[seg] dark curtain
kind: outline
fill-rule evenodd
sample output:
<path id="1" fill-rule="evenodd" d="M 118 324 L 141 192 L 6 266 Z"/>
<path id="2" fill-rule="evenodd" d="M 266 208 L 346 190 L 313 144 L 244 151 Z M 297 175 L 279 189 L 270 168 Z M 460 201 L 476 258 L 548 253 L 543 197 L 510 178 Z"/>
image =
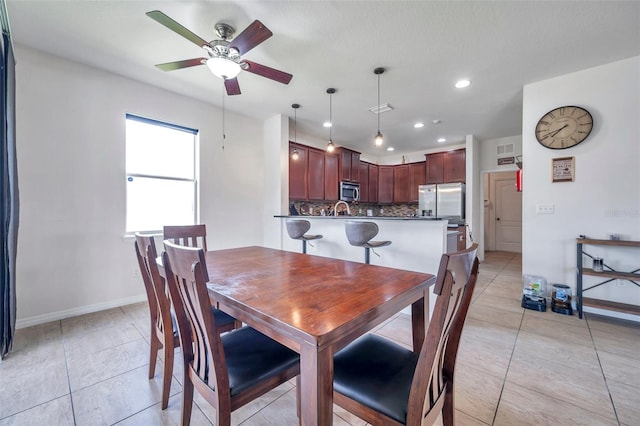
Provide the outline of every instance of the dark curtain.
<path id="1" fill-rule="evenodd" d="M 0 170 L 2 182 L 0 189 L 2 197 L 2 207 L 0 211 L 0 223 L 2 227 L 2 243 L 0 249 L 0 359 L 4 358 L 11 350 L 15 331 L 16 313 L 16 295 L 15 288 L 17 240 L 19 212 L 15 131 L 15 62 L 5 5 L 2 0 L 1 20 L 2 24 L 2 67 L 0 71 L 0 115 L 2 119 L 0 125 L 0 139 L 1 149 Z"/>

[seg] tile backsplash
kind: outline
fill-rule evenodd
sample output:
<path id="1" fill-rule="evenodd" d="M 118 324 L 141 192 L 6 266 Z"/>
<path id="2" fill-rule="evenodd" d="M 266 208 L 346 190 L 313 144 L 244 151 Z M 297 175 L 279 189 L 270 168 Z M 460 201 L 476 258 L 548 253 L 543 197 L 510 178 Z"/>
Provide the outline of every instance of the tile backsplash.
<path id="1" fill-rule="evenodd" d="M 352 216 L 367 216 L 368 210 L 371 210 L 371 215 L 379 217 L 381 216 L 388 217 L 402 217 L 413 216 L 417 214 L 418 207 L 418 203 L 408 204 L 394 204 L 384 205 L 365 203 L 349 203 L 349 208 Z M 290 203 L 290 207 L 292 204 L 300 215 L 309 215 L 320 216 L 323 209 L 327 215 L 333 208 L 335 204 L 323 202 L 313 202 L 295 201 Z M 344 210 L 344 205 L 338 207 L 339 211 Z"/>

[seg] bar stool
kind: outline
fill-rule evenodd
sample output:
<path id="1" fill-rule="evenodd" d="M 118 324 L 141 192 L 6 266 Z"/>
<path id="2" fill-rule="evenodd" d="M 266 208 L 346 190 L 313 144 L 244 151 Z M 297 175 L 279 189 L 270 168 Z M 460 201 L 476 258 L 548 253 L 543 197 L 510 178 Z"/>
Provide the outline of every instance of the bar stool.
<path id="1" fill-rule="evenodd" d="M 286 222 L 287 231 L 291 239 L 300 240 L 302 241 L 303 254 L 307 254 L 307 241 L 309 241 L 323 238 L 323 235 L 314 235 L 304 234 L 310 229 L 311 225 L 308 220 L 291 219 L 287 219 Z"/>
<path id="2" fill-rule="evenodd" d="M 369 250 L 371 249 L 390 245 L 392 241 L 373 241 L 372 239 L 378 234 L 379 230 L 378 226 L 375 222 L 352 221 L 345 221 L 345 229 L 348 241 L 352 246 L 363 247 L 365 248 L 365 263 L 370 264 L 370 255 Z M 378 255 L 374 249 L 374 254 Z"/>

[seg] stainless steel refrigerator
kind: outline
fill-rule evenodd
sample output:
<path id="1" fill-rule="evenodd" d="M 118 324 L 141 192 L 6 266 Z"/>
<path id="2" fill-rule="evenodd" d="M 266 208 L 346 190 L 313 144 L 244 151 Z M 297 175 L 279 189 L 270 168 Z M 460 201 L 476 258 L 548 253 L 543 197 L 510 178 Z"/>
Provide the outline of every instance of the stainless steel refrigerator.
<path id="1" fill-rule="evenodd" d="M 452 221 L 465 221 L 465 183 L 446 183 L 448 184 L 426 185 L 419 186 L 419 211 L 422 216 L 436 219 L 448 219 Z"/>

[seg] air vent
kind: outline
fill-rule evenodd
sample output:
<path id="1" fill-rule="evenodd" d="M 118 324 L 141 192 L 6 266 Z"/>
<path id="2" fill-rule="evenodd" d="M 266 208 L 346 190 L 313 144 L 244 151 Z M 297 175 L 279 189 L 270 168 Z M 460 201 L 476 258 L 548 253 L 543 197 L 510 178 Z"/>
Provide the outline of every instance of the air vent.
<path id="1" fill-rule="evenodd" d="M 379 114 L 390 111 L 394 109 L 391 105 L 387 104 L 380 104 L 382 105 L 375 106 L 368 109 L 371 112 L 375 114 Z"/>
<path id="2" fill-rule="evenodd" d="M 503 145 L 498 145 L 497 148 L 497 155 L 499 156 L 512 155 L 514 152 L 514 144 L 507 144 Z"/>

